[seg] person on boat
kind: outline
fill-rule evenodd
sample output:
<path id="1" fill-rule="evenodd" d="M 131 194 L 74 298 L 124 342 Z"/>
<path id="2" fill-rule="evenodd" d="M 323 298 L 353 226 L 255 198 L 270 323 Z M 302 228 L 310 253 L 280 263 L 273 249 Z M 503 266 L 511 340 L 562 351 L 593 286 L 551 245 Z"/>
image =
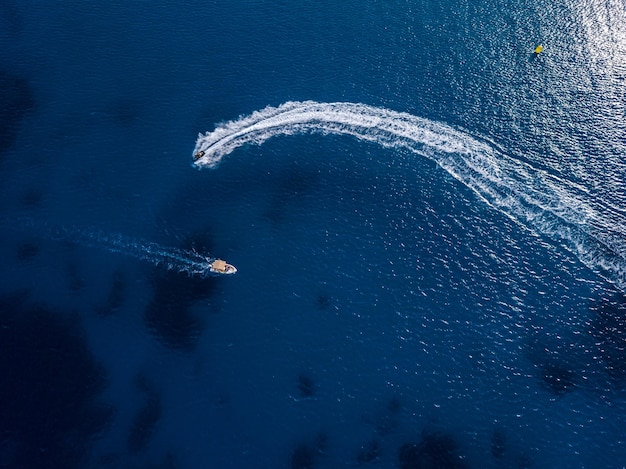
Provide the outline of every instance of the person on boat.
<path id="1" fill-rule="evenodd" d="M 202 150 L 197 152 L 194 155 L 194 159 L 196 160 L 204 156 L 205 154 L 206 153 Z"/>

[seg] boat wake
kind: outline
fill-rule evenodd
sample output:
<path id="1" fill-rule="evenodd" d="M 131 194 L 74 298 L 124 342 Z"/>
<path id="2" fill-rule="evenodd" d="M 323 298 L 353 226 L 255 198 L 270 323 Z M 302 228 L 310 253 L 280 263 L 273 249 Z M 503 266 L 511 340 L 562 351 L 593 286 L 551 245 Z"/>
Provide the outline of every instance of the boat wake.
<path id="1" fill-rule="evenodd" d="M 120 235 L 108 235 L 103 232 L 77 233 L 82 236 L 75 236 L 71 239 L 85 246 L 103 248 L 107 250 L 136 258 L 167 269 L 186 274 L 190 276 L 207 277 L 212 275 L 211 266 L 216 259 L 208 257 L 193 250 L 188 250 L 172 247 L 167 247 L 148 241 L 135 239 Z"/>
<path id="2" fill-rule="evenodd" d="M 444 124 L 425 119 L 409 114 L 361 104 L 339 102 L 330 103 L 306 102 L 287 102 L 277 107 L 269 107 L 232 121 L 220 124 L 212 131 L 198 137 L 193 155 L 197 167 L 215 167 L 225 157 L 241 146 L 248 144 L 258 145 L 275 136 L 311 133 L 353 136 L 361 141 L 372 142 L 387 148 L 406 151 L 431 159 L 456 179 L 474 191 L 481 199 L 532 231 L 550 237 L 575 254 L 584 264 L 604 277 L 620 289 L 626 292 L 626 214 L 618 209 L 592 197 L 587 189 L 509 156 L 492 143 L 474 138 L 467 133 Z"/>
<path id="3" fill-rule="evenodd" d="M 104 249 L 108 251 L 132 257 L 164 268 L 191 276 L 206 277 L 215 275 L 211 267 L 216 258 L 209 257 L 194 250 L 188 250 L 172 247 L 167 247 L 148 241 L 132 238 L 118 234 L 114 235 L 107 234 L 100 231 L 75 229 L 59 226 L 52 226 L 31 220 L 22 221 L 22 225 L 35 228 L 37 233 L 49 239 L 56 241 L 66 241 L 86 247 Z"/>

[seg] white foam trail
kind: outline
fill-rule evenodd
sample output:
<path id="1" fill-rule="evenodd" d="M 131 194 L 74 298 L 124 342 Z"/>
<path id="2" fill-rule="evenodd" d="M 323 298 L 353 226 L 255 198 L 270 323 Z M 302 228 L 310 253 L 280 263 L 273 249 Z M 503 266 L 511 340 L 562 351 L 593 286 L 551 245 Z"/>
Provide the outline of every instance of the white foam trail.
<path id="1" fill-rule="evenodd" d="M 111 252 L 115 252 L 135 258 L 149 263 L 192 276 L 206 277 L 211 275 L 210 266 L 215 259 L 201 254 L 193 250 L 185 250 L 173 247 L 165 247 L 152 242 L 130 238 L 122 235 L 109 235 L 96 231 L 74 232 L 71 240 L 86 246 L 103 248 Z"/>
<path id="2" fill-rule="evenodd" d="M 509 156 L 492 144 L 477 139 L 447 125 L 403 113 L 366 105 L 340 102 L 328 103 L 306 102 L 287 102 L 277 107 L 269 107 L 232 121 L 220 124 L 212 131 L 198 137 L 193 155 L 204 152 L 194 163 L 199 167 L 215 167 L 224 157 L 245 144 L 261 144 L 275 136 L 308 133 L 348 135 L 389 148 L 408 151 L 431 159 L 455 178 L 473 190 L 485 201 L 530 229 L 559 241 L 584 263 L 626 292 L 626 216 L 617 209 L 591 197 L 588 190 Z"/>
<path id="3" fill-rule="evenodd" d="M 192 276 L 206 277 L 211 276 L 210 265 L 216 259 L 199 253 L 194 250 L 185 250 L 173 247 L 165 247 L 152 242 L 132 238 L 118 234 L 114 235 L 104 233 L 100 231 L 75 229 L 59 226 L 55 226 L 30 219 L 22 220 L 12 224 L 15 229 L 20 225 L 31 228 L 35 228 L 37 233 L 46 238 L 58 241 L 67 241 L 87 247 L 103 249 L 135 258 L 149 263 Z"/>

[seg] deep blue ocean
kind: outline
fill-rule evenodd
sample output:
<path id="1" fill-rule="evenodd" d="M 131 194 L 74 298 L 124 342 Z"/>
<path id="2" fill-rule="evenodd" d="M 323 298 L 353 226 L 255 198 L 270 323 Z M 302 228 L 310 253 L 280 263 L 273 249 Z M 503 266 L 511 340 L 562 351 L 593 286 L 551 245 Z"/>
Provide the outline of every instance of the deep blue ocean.
<path id="1" fill-rule="evenodd" d="M 0 9 L 0 468 L 573 468 L 626 468 L 626 4 L 621 0 L 448 0 L 251 0 L 59 1 L 1 0 Z M 236 275 L 207 276 L 205 258 L 222 258 L 238 267 Z"/>

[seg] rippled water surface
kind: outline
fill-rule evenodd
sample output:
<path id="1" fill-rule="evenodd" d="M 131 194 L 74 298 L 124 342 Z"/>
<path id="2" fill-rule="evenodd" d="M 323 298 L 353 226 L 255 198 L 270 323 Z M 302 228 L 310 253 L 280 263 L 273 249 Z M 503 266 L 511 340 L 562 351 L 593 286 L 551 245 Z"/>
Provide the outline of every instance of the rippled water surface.
<path id="1" fill-rule="evenodd" d="M 339 467 L 626 467 L 624 436 L 626 409 L 626 119 L 626 8 L 622 1 L 490 2 L 343 1 L 130 2 L 6 2 L 0 4 L 0 157 L 1 225 L 0 357 L 0 467 L 334 468 Z M 238 268 L 234 276 L 205 276 L 207 263 L 217 256 Z"/>

